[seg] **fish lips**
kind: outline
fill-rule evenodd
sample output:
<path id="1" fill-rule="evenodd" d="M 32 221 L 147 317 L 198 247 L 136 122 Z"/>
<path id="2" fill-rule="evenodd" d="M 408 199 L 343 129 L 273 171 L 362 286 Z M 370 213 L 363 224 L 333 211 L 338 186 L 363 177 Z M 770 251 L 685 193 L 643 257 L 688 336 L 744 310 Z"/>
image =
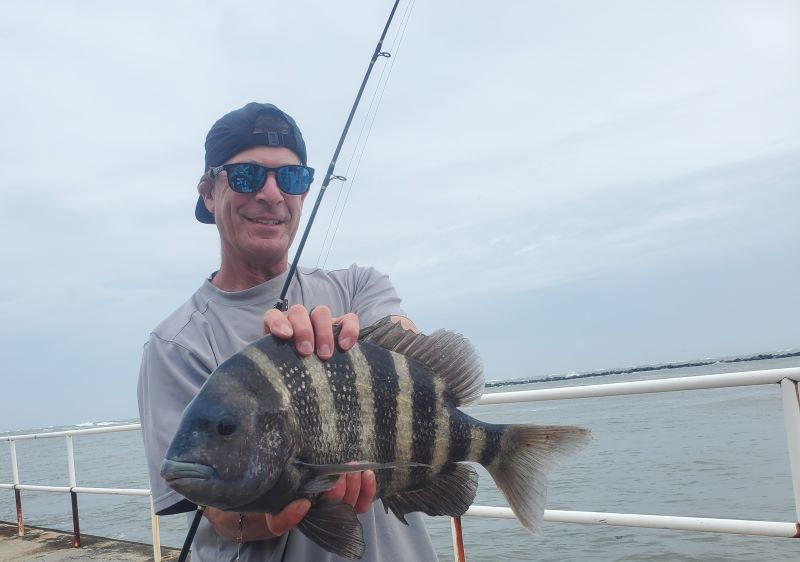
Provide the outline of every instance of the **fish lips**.
<path id="1" fill-rule="evenodd" d="M 173 486 L 181 481 L 184 483 L 197 483 L 210 480 L 215 476 L 216 472 L 213 467 L 199 463 L 179 461 L 169 459 L 165 459 L 161 466 L 160 474 L 166 481 L 168 485 Z"/>

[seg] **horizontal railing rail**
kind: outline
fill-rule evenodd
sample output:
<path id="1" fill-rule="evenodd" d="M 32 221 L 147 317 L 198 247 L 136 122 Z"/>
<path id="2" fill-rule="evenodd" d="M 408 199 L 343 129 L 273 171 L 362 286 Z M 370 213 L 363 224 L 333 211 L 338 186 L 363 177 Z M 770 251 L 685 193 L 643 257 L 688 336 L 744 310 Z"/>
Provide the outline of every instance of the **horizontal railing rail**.
<path id="1" fill-rule="evenodd" d="M 108 433 L 114 433 L 118 432 L 140 430 L 142 425 L 139 423 L 132 423 L 134 424 L 112 425 L 95 428 L 78 429 L 49 432 L 4 436 L 0 437 L 0 442 L 7 441 L 18 441 L 36 439 L 54 438 L 55 437 L 93 434 Z"/>
<path id="2" fill-rule="evenodd" d="M 800 367 L 693 376 L 614 383 L 596 384 L 521 391 L 500 392 L 483 395 L 477 404 L 494 404 L 584 398 L 618 396 L 638 394 L 722 388 L 770 384 L 778 384 L 784 379 L 800 380 Z"/>
<path id="3" fill-rule="evenodd" d="M 798 523 L 728 519 L 619 513 L 554 510 L 545 510 L 543 520 L 553 522 L 572 523 L 679 530 L 766 536 L 789 538 L 798 538 Z M 465 514 L 466 516 L 516 519 L 511 509 L 505 507 L 471 506 Z"/>

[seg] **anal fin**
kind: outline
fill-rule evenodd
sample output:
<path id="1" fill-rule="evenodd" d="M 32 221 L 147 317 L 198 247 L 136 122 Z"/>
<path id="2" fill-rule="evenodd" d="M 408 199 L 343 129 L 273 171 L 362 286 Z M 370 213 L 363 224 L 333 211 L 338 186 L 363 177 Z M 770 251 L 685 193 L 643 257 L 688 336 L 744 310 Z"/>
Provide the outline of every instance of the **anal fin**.
<path id="1" fill-rule="evenodd" d="M 298 529 L 308 538 L 322 548 L 339 556 L 350 559 L 359 559 L 363 556 L 365 549 L 362 527 L 352 507 L 348 504 L 323 500 L 311 506 L 310 510 L 299 524 Z"/>
<path id="2" fill-rule="evenodd" d="M 478 476 L 475 470 L 471 466 L 461 463 L 453 463 L 448 465 L 425 486 L 421 488 L 395 494 L 382 500 L 385 510 L 390 510 L 397 516 L 399 520 L 406 524 L 405 514 L 417 511 L 421 511 L 431 516 L 446 515 L 453 517 L 460 517 L 469 507 L 473 501 L 477 490 Z"/>

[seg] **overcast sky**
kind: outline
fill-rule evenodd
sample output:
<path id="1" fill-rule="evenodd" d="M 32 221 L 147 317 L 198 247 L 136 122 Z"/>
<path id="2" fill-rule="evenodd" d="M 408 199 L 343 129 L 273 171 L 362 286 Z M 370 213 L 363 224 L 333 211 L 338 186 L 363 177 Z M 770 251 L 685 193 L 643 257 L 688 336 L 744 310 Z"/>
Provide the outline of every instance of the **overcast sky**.
<path id="1" fill-rule="evenodd" d="M 374 266 L 391 275 L 409 314 L 425 332 L 444 326 L 466 334 L 482 352 L 488 379 L 532 376 L 800 347 L 800 226 L 800 2 L 790 1 L 714 2 L 489 2 L 440 1 L 415 3 L 399 47 L 395 44 L 408 3 L 403 2 L 384 47 L 396 56 L 380 59 L 336 171 L 352 180 L 329 188 L 301 264 L 339 268 L 354 263 Z M 135 417 L 140 352 L 151 328 L 188 298 L 219 262 L 217 230 L 193 218 L 205 133 L 220 115 L 253 100 L 274 102 L 298 119 L 308 145 L 310 163 L 322 177 L 389 9 L 391 1 L 297 2 L 76 3 L 13 2 L 0 5 L 0 50 L 3 54 L 0 207 L 2 211 L 0 431 Z M 347 166 L 376 91 L 384 91 L 360 165 Z M 324 242 L 338 203 L 342 218 L 331 245 Z"/>

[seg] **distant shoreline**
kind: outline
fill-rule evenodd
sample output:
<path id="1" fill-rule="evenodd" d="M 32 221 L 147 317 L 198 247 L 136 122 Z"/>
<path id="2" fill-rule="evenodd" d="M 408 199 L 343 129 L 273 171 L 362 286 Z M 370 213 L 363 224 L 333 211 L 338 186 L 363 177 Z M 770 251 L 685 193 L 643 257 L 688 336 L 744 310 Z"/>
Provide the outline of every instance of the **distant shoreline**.
<path id="1" fill-rule="evenodd" d="M 753 355 L 729 358 L 698 360 L 652 365 L 648 365 L 626 368 L 612 369 L 565 375 L 557 374 L 534 378 L 520 378 L 488 382 L 484 385 L 486 388 L 568 380 L 592 377 L 597 377 L 618 374 L 630 374 L 644 372 L 710 365 L 718 363 L 732 363 L 796 357 L 800 356 L 800 350 L 795 351 L 768 353 L 761 353 Z"/>

